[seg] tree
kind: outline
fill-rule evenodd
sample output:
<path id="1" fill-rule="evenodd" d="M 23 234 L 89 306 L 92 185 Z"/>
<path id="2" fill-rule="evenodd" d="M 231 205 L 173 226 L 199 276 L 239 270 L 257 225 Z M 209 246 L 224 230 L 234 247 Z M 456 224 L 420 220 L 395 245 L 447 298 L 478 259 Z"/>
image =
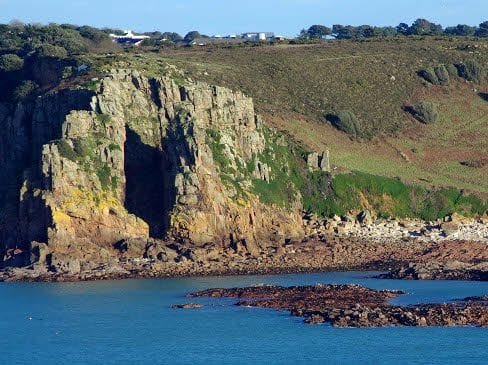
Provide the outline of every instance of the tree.
<path id="1" fill-rule="evenodd" d="M 363 26 L 355 27 L 354 37 L 357 38 L 369 38 L 373 37 L 377 34 L 374 28 L 368 25 L 361 25 Z"/>
<path id="2" fill-rule="evenodd" d="M 460 24 L 459 25 L 452 27 L 448 27 L 445 29 L 445 33 L 449 35 L 462 36 L 473 36 L 476 32 L 476 28 L 468 25 L 464 25 Z"/>
<path id="3" fill-rule="evenodd" d="M 189 43 L 198 38 L 200 38 L 203 36 L 197 31 L 191 31 L 185 35 L 184 40 L 185 42 Z"/>
<path id="4" fill-rule="evenodd" d="M 333 26 L 333 30 L 332 32 L 336 39 L 350 39 L 354 37 L 356 33 L 355 27 L 349 25 L 347 26 L 339 25 L 335 25 Z"/>
<path id="5" fill-rule="evenodd" d="M 162 38 L 176 43 L 183 40 L 183 38 L 180 34 L 173 32 L 165 32 L 162 34 Z"/>
<path id="6" fill-rule="evenodd" d="M 0 57 L 0 71 L 6 72 L 10 72 L 17 71 L 23 68 L 24 63 L 23 59 L 18 56 L 15 54 L 6 54 L 1 56 Z"/>
<path id="7" fill-rule="evenodd" d="M 38 57 L 49 57 L 63 59 L 67 57 L 68 53 L 66 49 L 62 47 L 49 44 L 41 44 L 35 51 L 35 56 Z"/>
<path id="8" fill-rule="evenodd" d="M 39 86 L 34 82 L 30 80 L 23 80 L 15 89 L 13 95 L 14 100 L 19 101 L 33 94 L 33 93 Z"/>
<path id="9" fill-rule="evenodd" d="M 332 34 L 332 30 L 329 27 L 321 25 L 313 25 L 307 30 L 308 38 L 313 39 L 322 39 L 327 37 L 327 36 Z"/>
<path id="10" fill-rule="evenodd" d="M 488 21 L 486 21 L 480 24 L 478 29 L 476 32 L 476 36 L 481 37 L 488 37 Z"/>
<path id="11" fill-rule="evenodd" d="M 404 23 L 400 23 L 396 28 L 398 33 L 404 35 L 409 35 L 410 33 L 410 26 L 408 24 Z"/>
<path id="12" fill-rule="evenodd" d="M 412 25 L 409 30 L 409 34 L 420 35 L 435 35 L 442 34 L 443 30 L 442 26 L 437 24 L 432 23 L 429 21 L 425 19 L 417 19 Z"/>
<path id="13" fill-rule="evenodd" d="M 308 39 L 308 33 L 306 29 L 302 29 L 298 35 L 297 38 L 300 39 Z"/>
<path id="14" fill-rule="evenodd" d="M 88 26 L 77 27 L 76 29 L 80 34 L 83 38 L 87 38 L 96 43 L 100 43 L 100 42 L 108 40 L 109 38 L 108 34 L 96 28 Z"/>
<path id="15" fill-rule="evenodd" d="M 62 47 L 70 54 L 77 54 L 86 52 L 86 47 L 83 38 L 78 31 L 71 29 L 64 28 L 55 24 L 51 24 L 47 26 L 35 25 L 30 24 L 25 26 L 25 29 L 23 33 L 23 37 L 25 41 L 24 47 L 27 52 L 33 51 L 42 45 L 47 44 Z"/>
<path id="16" fill-rule="evenodd" d="M 387 27 L 383 27 L 379 28 L 380 35 L 386 37 L 392 37 L 397 36 L 398 32 L 397 28 L 389 26 L 385 26 Z"/>

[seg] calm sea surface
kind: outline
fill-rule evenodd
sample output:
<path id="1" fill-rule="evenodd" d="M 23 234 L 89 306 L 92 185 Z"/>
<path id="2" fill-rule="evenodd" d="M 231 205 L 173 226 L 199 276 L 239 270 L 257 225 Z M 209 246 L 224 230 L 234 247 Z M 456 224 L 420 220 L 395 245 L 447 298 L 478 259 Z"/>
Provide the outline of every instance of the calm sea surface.
<path id="1" fill-rule="evenodd" d="M 395 300 L 399 304 L 426 302 L 440 302 L 468 296 L 488 294 L 488 283 L 433 281 L 416 282 L 371 279 L 372 273 L 331 273 L 290 275 L 119 281 L 84 283 L 0 283 L 0 364 L 276 364 L 312 363 L 323 364 L 488 364 L 488 329 L 472 328 L 395 328 L 373 329 L 337 329 L 326 325 L 310 326 L 286 313 L 270 310 L 232 306 L 233 300 L 197 298 L 190 301 L 204 304 L 205 308 L 194 310 L 170 310 L 169 305 L 188 302 L 184 295 L 193 291 L 207 288 L 245 286 L 259 284 L 300 285 L 322 283 L 355 283 L 378 289 L 402 289 L 410 293 Z"/>

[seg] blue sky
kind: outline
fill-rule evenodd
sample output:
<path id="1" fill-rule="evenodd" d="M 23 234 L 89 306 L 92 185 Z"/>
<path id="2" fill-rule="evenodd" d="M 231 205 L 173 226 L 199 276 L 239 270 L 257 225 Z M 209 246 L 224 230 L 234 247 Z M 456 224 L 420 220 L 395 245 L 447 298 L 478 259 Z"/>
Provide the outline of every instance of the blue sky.
<path id="1" fill-rule="evenodd" d="M 396 25 L 401 22 L 411 22 L 420 16 L 445 25 L 454 25 L 460 23 L 476 25 L 488 18 L 488 0 L 322 0 L 243 0 L 239 1 L 219 0 L 53 0 L 0 0 L 0 23 L 7 23 L 14 18 L 26 22 L 50 22 L 112 27 L 142 31 L 175 31 L 184 34 L 191 30 L 198 30 L 209 35 L 237 33 L 248 31 L 270 31 L 289 36 L 296 35 L 300 29 L 313 24 L 347 24 Z"/>

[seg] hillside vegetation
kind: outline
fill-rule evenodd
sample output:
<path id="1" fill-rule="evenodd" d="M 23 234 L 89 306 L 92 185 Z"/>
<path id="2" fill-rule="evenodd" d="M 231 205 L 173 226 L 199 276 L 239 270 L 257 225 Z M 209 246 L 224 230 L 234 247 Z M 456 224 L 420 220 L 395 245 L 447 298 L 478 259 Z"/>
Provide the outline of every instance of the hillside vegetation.
<path id="1" fill-rule="evenodd" d="M 278 129 L 294 141 L 295 149 L 283 150 L 278 144 L 270 154 L 261 156 L 272 166 L 275 152 L 285 156 L 289 163 L 285 166 L 276 165 L 272 168 L 275 184 L 254 181 L 253 190 L 264 202 L 285 206 L 294 194 L 290 184 L 301 191 L 306 209 L 323 215 L 342 214 L 349 210 L 369 208 L 385 216 L 414 216 L 432 220 L 455 211 L 470 215 L 486 213 L 488 163 L 488 40 L 480 38 L 438 36 L 380 37 L 355 40 L 321 40 L 313 44 L 248 44 L 233 46 L 178 47 L 146 47 L 122 50 L 115 47 L 105 47 L 108 30 L 100 33 L 95 30 L 69 27 L 46 29 L 51 38 L 26 27 L 35 37 L 18 38 L 15 43 L 1 45 L 0 76 L 5 85 L 0 99 L 16 102 L 48 91 L 69 87 L 97 89 L 99 76 L 111 68 L 135 69 L 146 75 L 170 74 L 177 83 L 184 84 L 192 80 L 199 80 L 243 91 L 254 99 L 257 109 L 267 124 Z M 330 149 L 334 177 L 308 172 L 305 161 L 307 151 L 320 151 Z M 79 41 L 80 50 L 68 49 L 55 39 L 59 32 L 61 41 L 68 35 Z M 281 173 L 291 173 L 289 184 Z M 87 70 L 80 70 L 80 66 L 88 66 Z"/>
<path id="2" fill-rule="evenodd" d="M 434 37 L 408 37 L 410 38 L 378 39 L 363 41 L 328 41 L 314 45 L 278 45 L 273 47 L 201 48 L 166 50 L 161 53 L 132 56 L 164 60 L 186 71 L 186 75 L 193 78 L 242 90 L 254 98 L 258 111 L 264 115 L 267 122 L 290 135 L 314 151 L 330 147 L 332 162 L 339 170 L 343 168 L 392 177 L 399 177 L 405 182 L 427 186 L 447 187 L 451 186 L 488 194 L 488 168 L 485 163 L 488 158 L 488 111 L 486 71 L 488 67 L 488 41 L 481 39 Z M 481 66 L 484 73 L 479 79 L 470 81 L 456 68 L 459 74 L 450 76 L 448 82 L 432 84 L 421 75 L 421 71 L 441 65 L 447 65 L 446 71 L 474 62 Z M 353 114 L 358 121 L 361 132 L 359 139 L 338 130 L 326 115 Z M 422 102 L 435 104 L 436 122 L 428 125 L 410 113 L 408 108 Z"/>

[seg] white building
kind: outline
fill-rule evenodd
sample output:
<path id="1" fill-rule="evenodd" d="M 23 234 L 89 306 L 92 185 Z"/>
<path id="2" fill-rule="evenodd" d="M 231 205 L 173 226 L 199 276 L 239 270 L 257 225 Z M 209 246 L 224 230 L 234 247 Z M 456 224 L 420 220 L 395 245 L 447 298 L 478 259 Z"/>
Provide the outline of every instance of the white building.
<path id="1" fill-rule="evenodd" d="M 241 37 L 243 40 L 252 41 L 260 41 L 273 40 L 274 38 L 274 33 L 272 32 L 248 32 L 242 34 Z"/>
<path id="2" fill-rule="evenodd" d="M 130 30 L 126 30 L 124 35 L 120 35 L 110 34 L 110 37 L 116 42 L 123 45 L 139 45 L 146 39 L 150 39 L 150 37 L 149 36 L 141 35 L 136 35 Z"/>

